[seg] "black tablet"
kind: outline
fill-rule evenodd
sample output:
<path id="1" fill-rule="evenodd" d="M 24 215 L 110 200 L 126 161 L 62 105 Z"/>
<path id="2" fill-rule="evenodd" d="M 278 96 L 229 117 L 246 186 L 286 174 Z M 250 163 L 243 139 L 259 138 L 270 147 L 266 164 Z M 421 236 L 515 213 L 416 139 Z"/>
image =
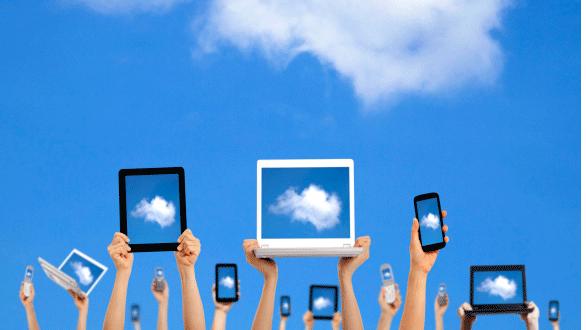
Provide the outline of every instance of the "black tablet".
<path id="1" fill-rule="evenodd" d="M 338 286 L 318 285 L 311 285 L 310 289 L 310 293 L 309 310 L 313 313 L 314 319 L 320 319 L 331 320 L 333 316 L 338 310 Z"/>
<path id="2" fill-rule="evenodd" d="M 123 169 L 119 171 L 120 230 L 129 237 L 132 252 L 163 251 L 175 251 L 178 245 L 177 239 L 186 228 L 186 212 L 185 193 L 184 170 L 180 167 L 166 168 Z"/>

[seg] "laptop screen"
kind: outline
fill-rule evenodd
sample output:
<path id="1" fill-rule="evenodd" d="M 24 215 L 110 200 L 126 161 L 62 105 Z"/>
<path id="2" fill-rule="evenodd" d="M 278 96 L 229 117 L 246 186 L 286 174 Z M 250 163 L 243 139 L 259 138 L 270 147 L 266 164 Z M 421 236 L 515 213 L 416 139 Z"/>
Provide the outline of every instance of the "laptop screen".
<path id="1" fill-rule="evenodd" d="M 262 239 L 309 239 L 332 238 L 350 238 L 350 169 L 346 167 L 297 167 L 293 168 L 262 168 L 262 194 L 261 198 L 262 234 Z"/>
<path id="2" fill-rule="evenodd" d="M 474 294 L 473 292 L 472 305 L 486 305 L 509 304 L 524 304 L 524 295 L 523 270 L 504 270 L 500 271 L 494 270 L 489 271 L 475 271 L 472 277 Z"/>
<path id="3" fill-rule="evenodd" d="M 66 274 L 77 281 L 79 288 L 85 293 L 89 294 L 100 278 L 106 271 L 105 267 L 97 262 L 76 250 L 74 250 L 63 262 L 59 269 Z"/>

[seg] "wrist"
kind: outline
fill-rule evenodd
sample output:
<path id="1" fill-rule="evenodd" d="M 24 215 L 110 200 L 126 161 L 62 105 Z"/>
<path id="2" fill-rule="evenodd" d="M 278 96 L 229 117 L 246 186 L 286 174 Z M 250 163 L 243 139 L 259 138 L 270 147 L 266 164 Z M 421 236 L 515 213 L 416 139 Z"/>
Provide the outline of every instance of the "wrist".
<path id="1" fill-rule="evenodd" d="M 414 278 L 423 279 L 425 280 L 427 277 L 428 273 L 425 271 L 417 267 L 411 267 L 410 271 L 409 272 L 409 276 Z"/>
<path id="2" fill-rule="evenodd" d="M 219 307 L 217 307 L 216 306 L 214 314 L 215 312 L 214 318 L 218 318 L 225 319 L 227 318 L 227 311 L 224 310 Z"/>
<path id="3" fill-rule="evenodd" d="M 116 274 L 116 279 L 127 280 L 129 280 L 131 273 L 131 269 L 117 269 Z"/>
<path id="4" fill-rule="evenodd" d="M 339 270 L 338 272 L 338 276 L 341 283 L 343 282 L 346 283 L 351 283 L 353 276 L 353 274 L 354 273 L 343 270 Z"/>
<path id="5" fill-rule="evenodd" d="M 265 282 L 271 282 L 274 281 L 275 283 L 278 278 L 278 271 L 276 270 L 274 271 L 263 273 L 263 275 Z"/>
<path id="6" fill-rule="evenodd" d="M 27 312 L 34 312 L 34 307 L 33 302 L 31 302 L 26 304 L 25 303 L 24 307 Z"/>
<path id="7" fill-rule="evenodd" d="M 179 269 L 180 277 L 182 281 L 185 279 L 190 279 L 192 276 L 194 279 L 195 275 L 195 271 L 193 266 L 180 266 Z"/>

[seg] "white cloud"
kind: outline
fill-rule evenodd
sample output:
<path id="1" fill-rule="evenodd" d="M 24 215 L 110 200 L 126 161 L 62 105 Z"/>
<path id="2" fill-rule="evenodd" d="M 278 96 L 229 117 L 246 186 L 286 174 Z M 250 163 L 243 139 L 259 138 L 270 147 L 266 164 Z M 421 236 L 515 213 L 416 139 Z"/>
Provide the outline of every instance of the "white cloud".
<path id="1" fill-rule="evenodd" d="M 431 213 L 429 213 L 423 217 L 421 221 L 421 226 L 429 228 L 435 230 L 439 227 L 440 223 L 440 220 L 438 215 Z"/>
<path id="2" fill-rule="evenodd" d="M 72 4 L 78 4 L 83 5 L 97 12 L 104 14 L 124 14 L 138 12 L 151 12 L 162 13 L 166 12 L 175 6 L 189 0 L 61 0 L 64 2 Z"/>
<path id="3" fill-rule="evenodd" d="M 314 307 L 319 310 L 329 307 L 333 305 L 332 301 L 328 298 L 326 298 L 322 296 L 321 296 L 316 299 L 314 299 L 313 304 Z"/>
<path id="4" fill-rule="evenodd" d="M 85 266 L 80 262 L 72 262 L 71 265 L 81 284 L 84 285 L 90 285 L 93 281 L 94 280 L 93 275 L 89 267 Z"/>
<path id="5" fill-rule="evenodd" d="M 335 193 L 328 193 L 320 187 L 313 184 L 308 185 L 299 195 L 295 189 L 291 187 L 278 197 L 275 203 L 269 206 L 269 211 L 275 214 L 283 214 L 288 215 L 295 221 L 306 222 L 312 224 L 319 231 L 331 228 L 335 226 L 340 222 L 339 217 L 341 210 L 341 201 Z"/>
<path id="6" fill-rule="evenodd" d="M 221 285 L 230 289 L 234 288 L 235 282 L 233 278 L 229 276 L 225 276 L 219 281 Z"/>
<path id="7" fill-rule="evenodd" d="M 163 198 L 159 196 L 155 196 L 150 202 L 143 198 L 135 207 L 131 213 L 132 217 L 143 218 L 148 222 L 154 222 L 158 224 L 163 228 L 174 224 L 176 211 L 173 202 L 167 201 Z"/>
<path id="8" fill-rule="evenodd" d="M 298 55 L 305 53 L 313 55 L 321 62 L 331 67 L 352 83 L 355 93 L 367 104 L 392 99 L 402 93 L 436 93 L 473 82 L 490 83 L 499 75 L 503 55 L 493 32 L 500 28 L 503 13 L 511 0 L 354 0 L 341 2 L 334 0 L 305 0 L 291 1 L 269 0 L 214 0 L 199 29 L 198 50 L 212 53 L 220 43 L 230 44 L 243 51 L 259 50 L 271 61 L 278 64 L 287 63 Z"/>
<path id="9" fill-rule="evenodd" d="M 494 280 L 490 278 L 485 279 L 480 285 L 477 290 L 481 292 L 486 292 L 490 295 L 496 296 L 500 296 L 502 299 L 507 300 L 516 296 L 517 285 L 515 281 L 507 278 L 502 275 L 498 275 Z"/>

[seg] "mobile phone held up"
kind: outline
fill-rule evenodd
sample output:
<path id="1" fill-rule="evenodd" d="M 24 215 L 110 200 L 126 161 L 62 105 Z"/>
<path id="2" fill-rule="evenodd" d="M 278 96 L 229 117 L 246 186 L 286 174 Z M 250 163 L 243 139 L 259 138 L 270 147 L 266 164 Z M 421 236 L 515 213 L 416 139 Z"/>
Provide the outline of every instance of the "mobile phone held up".
<path id="1" fill-rule="evenodd" d="M 290 296 L 285 295 L 280 297 L 280 312 L 281 316 L 287 317 L 290 316 L 291 312 L 291 305 Z"/>
<path id="2" fill-rule="evenodd" d="M 216 301 L 226 303 L 234 302 L 238 301 L 238 294 L 239 290 L 238 288 L 239 282 L 238 284 L 237 264 L 216 264 L 215 269 L 215 291 Z"/>
<path id="3" fill-rule="evenodd" d="M 550 321 L 558 321 L 559 317 L 559 301 L 555 300 L 553 300 L 549 302 L 548 317 Z"/>
<path id="4" fill-rule="evenodd" d="M 139 305 L 135 304 L 132 304 L 131 307 L 131 318 L 132 322 L 138 322 L 140 319 L 140 309 Z"/>
<path id="5" fill-rule="evenodd" d="M 164 273 L 162 268 L 161 267 L 157 267 L 155 270 L 154 279 L 155 287 L 155 291 L 162 292 L 163 292 L 165 288 Z"/>
<path id="6" fill-rule="evenodd" d="M 444 240 L 445 235 L 442 229 L 443 225 L 443 221 L 439 196 L 437 193 L 428 193 L 420 195 L 414 197 L 415 214 L 419 224 L 419 236 L 423 251 L 428 252 L 439 250 L 445 247 L 446 244 Z"/>
<path id="7" fill-rule="evenodd" d="M 391 304 L 395 301 L 396 295 L 395 289 L 395 285 L 393 273 L 391 266 L 387 262 L 386 264 L 381 265 L 380 269 L 381 275 L 381 279 L 383 284 L 385 301 L 387 304 Z"/>
<path id="8" fill-rule="evenodd" d="M 438 293 L 438 304 L 441 306 L 445 306 L 448 302 L 447 287 L 445 283 L 441 283 L 439 286 Z"/>
<path id="9" fill-rule="evenodd" d="M 23 284 L 23 289 L 25 297 L 29 298 L 31 294 L 31 290 L 33 275 L 33 267 L 30 265 L 28 265 L 25 270 L 25 274 Z"/>

